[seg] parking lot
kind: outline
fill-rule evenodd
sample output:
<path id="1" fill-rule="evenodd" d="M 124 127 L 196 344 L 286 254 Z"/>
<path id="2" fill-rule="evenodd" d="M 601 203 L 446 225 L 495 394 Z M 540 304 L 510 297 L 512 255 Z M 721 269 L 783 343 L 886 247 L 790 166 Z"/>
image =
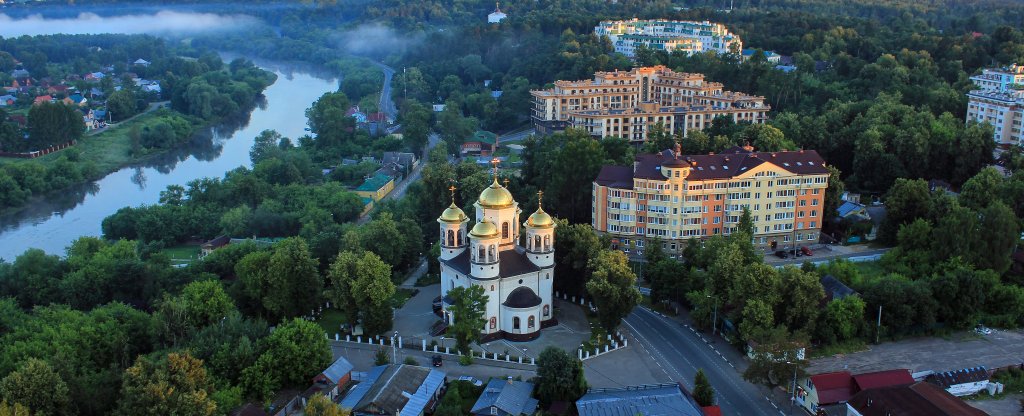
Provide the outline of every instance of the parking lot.
<path id="1" fill-rule="evenodd" d="M 961 332 L 947 337 L 932 337 L 918 338 L 870 346 L 870 350 L 849 354 L 813 360 L 808 370 L 811 374 L 835 371 L 846 370 L 857 373 L 899 368 L 905 368 L 913 372 L 929 370 L 943 371 L 982 366 L 992 369 L 1024 362 L 1024 334 L 1020 331 L 1011 331 L 994 329 L 992 334 L 980 335 L 970 331 Z"/>

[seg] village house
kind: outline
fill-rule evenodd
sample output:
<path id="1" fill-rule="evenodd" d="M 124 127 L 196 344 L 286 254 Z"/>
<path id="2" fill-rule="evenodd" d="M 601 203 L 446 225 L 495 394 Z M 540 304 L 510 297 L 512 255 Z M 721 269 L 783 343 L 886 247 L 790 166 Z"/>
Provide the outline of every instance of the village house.
<path id="1" fill-rule="evenodd" d="M 633 386 L 615 389 L 592 389 L 575 403 L 579 416 L 624 416 L 647 415 L 703 416 L 704 412 L 689 393 L 679 384 L 665 384 L 638 386 Z"/>
<path id="2" fill-rule="evenodd" d="M 491 156 L 496 150 L 498 140 L 497 135 L 491 132 L 482 131 L 477 131 L 462 144 L 460 152 L 463 157 L 468 155 L 483 156 Z"/>
<path id="3" fill-rule="evenodd" d="M 897 369 L 852 375 L 847 371 L 841 371 L 812 375 L 799 380 L 796 387 L 796 403 L 802 406 L 812 414 L 817 414 L 820 409 L 832 406 L 845 407 L 845 403 L 860 391 L 885 387 L 910 385 L 915 382 L 909 371 L 905 369 Z"/>
<path id="4" fill-rule="evenodd" d="M 532 383 L 520 381 L 496 379 L 491 379 L 478 399 L 472 407 L 471 414 L 475 416 L 493 415 L 504 416 L 530 416 L 537 412 L 538 401 L 531 397 L 534 387 Z"/>
<path id="5" fill-rule="evenodd" d="M 973 407 L 934 384 L 925 382 L 916 383 L 866 389 L 858 393 L 849 400 L 848 406 L 855 411 L 854 415 L 863 416 L 976 416 L 988 415 L 986 413 Z"/>
<path id="6" fill-rule="evenodd" d="M 334 363 L 313 379 L 314 386 L 321 385 L 326 387 L 319 391 L 333 401 L 338 397 L 344 388 L 351 380 L 351 374 L 354 366 L 348 360 L 343 357 L 339 357 Z"/>
<path id="7" fill-rule="evenodd" d="M 8 95 L 4 95 L 0 96 L 0 107 L 4 107 L 14 105 L 16 101 L 16 97 L 12 95 L 6 94 Z"/>
<path id="8" fill-rule="evenodd" d="M 375 202 L 380 200 L 393 190 L 395 186 L 395 181 L 393 177 L 378 173 L 372 177 L 365 180 L 360 186 L 355 189 L 355 193 L 360 196 L 371 199 Z"/>
<path id="9" fill-rule="evenodd" d="M 345 395 L 340 404 L 343 409 L 351 411 L 353 416 L 368 416 L 372 415 L 391 416 L 419 416 L 433 411 L 447 374 L 441 370 L 402 364 L 377 366 L 372 369 Z"/>

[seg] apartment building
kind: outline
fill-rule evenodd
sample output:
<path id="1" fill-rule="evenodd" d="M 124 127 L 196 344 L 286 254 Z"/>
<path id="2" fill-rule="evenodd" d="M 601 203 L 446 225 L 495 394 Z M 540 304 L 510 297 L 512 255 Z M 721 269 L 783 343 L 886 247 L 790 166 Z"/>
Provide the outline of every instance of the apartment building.
<path id="1" fill-rule="evenodd" d="M 966 118 L 967 123 L 972 121 L 991 124 L 994 129 L 993 139 L 1000 145 L 1013 145 L 1024 146 L 1024 134 L 1022 134 L 1022 121 L 1024 121 L 1024 66 L 1012 65 L 1007 67 L 990 69 L 984 69 L 982 74 L 972 76 L 971 79 L 979 89 L 970 91 L 968 95 L 968 108 Z"/>
<path id="2" fill-rule="evenodd" d="M 760 123 L 767 121 L 770 106 L 764 103 L 764 97 L 723 90 L 722 83 L 706 81 L 703 74 L 676 72 L 660 66 L 635 68 L 629 71 L 597 72 L 592 80 L 570 81 L 558 80 L 552 89 L 530 91 L 533 98 L 532 118 L 539 134 L 547 134 L 570 127 L 580 128 L 597 138 L 622 137 L 636 143 L 646 142 L 648 131 L 660 122 L 669 133 L 687 135 L 688 131 L 704 129 L 718 116 L 728 116 L 737 122 Z"/>
<path id="3" fill-rule="evenodd" d="M 738 36 L 730 32 L 724 25 L 707 21 L 639 20 L 634 18 L 630 20 L 602 21 L 595 28 L 595 35 L 609 37 L 616 51 L 630 57 L 635 57 L 635 52 L 641 45 L 653 50 L 662 50 L 670 53 L 678 50 L 689 54 L 713 51 L 721 54 L 730 53 L 737 53 L 742 50 L 742 41 Z"/>
<path id="4" fill-rule="evenodd" d="M 756 152 L 750 147 L 735 147 L 718 154 L 696 155 L 682 155 L 678 145 L 675 149 L 656 154 L 642 154 L 637 156 L 633 166 L 604 166 L 592 186 L 592 226 L 599 232 L 610 234 L 616 247 L 624 251 L 642 254 L 645 244 L 652 239 L 660 240 L 669 252 L 680 252 L 688 239 L 735 233 L 744 208 L 751 212 L 755 224 L 754 245 L 765 250 L 794 248 L 817 243 L 824 216 L 824 200 L 829 174 L 824 160 L 813 150 L 770 152 Z"/>

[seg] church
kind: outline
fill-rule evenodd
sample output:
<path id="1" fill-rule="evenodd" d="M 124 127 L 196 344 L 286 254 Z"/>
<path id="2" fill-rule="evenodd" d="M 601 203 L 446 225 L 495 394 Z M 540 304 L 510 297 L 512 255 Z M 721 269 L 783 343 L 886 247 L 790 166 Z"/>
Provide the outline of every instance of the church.
<path id="1" fill-rule="evenodd" d="M 495 161 L 494 182 L 480 194 L 475 204 L 475 223 L 470 230 L 468 217 L 454 202 L 439 216 L 442 311 L 446 324 L 452 324 L 453 318 L 447 311 L 452 302 L 447 292 L 457 287 L 482 286 L 488 299 L 485 314 L 486 322 L 481 335 L 485 341 L 502 338 L 514 341 L 526 341 L 538 338 L 541 328 L 555 323 L 552 301 L 554 262 L 554 220 L 541 206 L 520 226 L 521 210 L 509 191 L 497 182 L 497 166 Z M 520 235 L 525 233 L 525 247 L 520 245 Z"/>

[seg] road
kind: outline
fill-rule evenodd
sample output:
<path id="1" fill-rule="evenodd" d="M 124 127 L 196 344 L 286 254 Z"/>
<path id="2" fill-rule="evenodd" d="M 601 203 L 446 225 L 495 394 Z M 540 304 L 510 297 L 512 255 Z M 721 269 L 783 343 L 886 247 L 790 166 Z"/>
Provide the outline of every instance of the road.
<path id="1" fill-rule="evenodd" d="M 663 317 L 643 307 L 637 307 L 623 322 L 629 328 L 642 345 L 674 381 L 682 383 L 692 391 L 694 377 L 698 369 L 703 369 L 715 391 L 716 399 L 724 414 L 749 416 L 761 415 L 779 415 L 779 410 L 766 399 L 767 390 L 744 381 L 739 372 L 720 352 L 714 349 L 699 335 L 680 323 Z M 734 353 L 730 359 L 736 361 L 740 360 L 738 353 Z M 730 355 L 728 350 L 726 356 Z"/>
<path id="2" fill-rule="evenodd" d="M 388 117 L 390 122 L 394 122 L 397 118 L 397 109 L 391 97 L 391 81 L 395 71 L 394 69 L 382 63 L 376 62 L 374 64 L 381 68 L 384 75 L 384 80 L 379 105 L 380 111 L 385 113 Z"/>
<path id="3" fill-rule="evenodd" d="M 806 262 L 809 262 L 816 265 L 823 264 L 836 259 L 846 259 L 854 262 L 863 261 L 874 261 L 879 259 L 881 255 L 892 249 L 890 248 L 880 248 L 853 252 L 841 253 L 837 253 L 821 250 L 815 251 L 813 256 L 809 257 L 800 257 L 796 258 L 780 259 L 772 254 L 765 256 L 765 262 L 773 266 L 796 265 L 798 266 Z"/>
<path id="4" fill-rule="evenodd" d="M 526 129 L 512 132 L 501 135 L 499 140 L 502 145 L 506 145 L 512 143 L 520 142 L 531 135 L 535 134 L 535 129 L 531 127 Z"/>

